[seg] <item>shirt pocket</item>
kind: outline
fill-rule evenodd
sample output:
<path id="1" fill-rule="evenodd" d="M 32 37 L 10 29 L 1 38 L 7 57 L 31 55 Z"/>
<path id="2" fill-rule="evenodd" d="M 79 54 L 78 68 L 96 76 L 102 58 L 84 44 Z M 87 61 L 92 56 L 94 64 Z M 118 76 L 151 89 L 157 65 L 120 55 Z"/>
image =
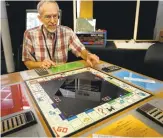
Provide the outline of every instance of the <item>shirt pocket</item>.
<path id="1" fill-rule="evenodd" d="M 35 48 L 35 56 L 38 62 L 39 61 L 43 61 L 46 57 L 45 58 L 46 54 L 45 56 L 46 49 L 42 47 L 39 47 Z"/>

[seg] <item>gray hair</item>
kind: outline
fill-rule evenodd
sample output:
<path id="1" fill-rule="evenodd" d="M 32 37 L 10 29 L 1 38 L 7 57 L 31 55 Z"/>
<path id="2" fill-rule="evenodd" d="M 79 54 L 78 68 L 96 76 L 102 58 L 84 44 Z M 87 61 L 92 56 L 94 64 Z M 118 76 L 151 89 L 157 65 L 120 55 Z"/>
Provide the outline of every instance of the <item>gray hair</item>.
<path id="1" fill-rule="evenodd" d="M 41 0 L 37 5 L 37 10 L 40 15 L 41 13 L 41 9 L 40 11 L 41 6 L 45 3 L 55 3 L 57 5 L 58 11 L 59 13 L 59 8 L 58 3 L 54 0 Z"/>

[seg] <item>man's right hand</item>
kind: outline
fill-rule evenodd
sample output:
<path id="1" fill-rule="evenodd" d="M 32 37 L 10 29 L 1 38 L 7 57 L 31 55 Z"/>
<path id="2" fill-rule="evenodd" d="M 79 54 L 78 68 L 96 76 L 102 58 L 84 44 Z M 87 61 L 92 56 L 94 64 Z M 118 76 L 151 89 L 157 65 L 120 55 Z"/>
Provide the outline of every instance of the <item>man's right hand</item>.
<path id="1" fill-rule="evenodd" d="M 51 67 L 52 66 L 56 66 L 55 62 L 54 62 L 50 60 L 46 60 L 48 59 L 45 60 L 42 62 L 40 67 L 47 69 Z"/>

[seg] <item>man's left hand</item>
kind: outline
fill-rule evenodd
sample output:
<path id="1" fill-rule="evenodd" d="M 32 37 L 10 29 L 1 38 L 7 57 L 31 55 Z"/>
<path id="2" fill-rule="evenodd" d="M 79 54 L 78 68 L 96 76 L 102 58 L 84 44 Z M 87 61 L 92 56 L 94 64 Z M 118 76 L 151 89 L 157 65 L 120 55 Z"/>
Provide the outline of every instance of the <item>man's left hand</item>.
<path id="1" fill-rule="evenodd" d="M 88 53 L 87 56 L 86 62 L 92 67 L 99 63 L 99 57 L 98 56 L 94 54 Z"/>

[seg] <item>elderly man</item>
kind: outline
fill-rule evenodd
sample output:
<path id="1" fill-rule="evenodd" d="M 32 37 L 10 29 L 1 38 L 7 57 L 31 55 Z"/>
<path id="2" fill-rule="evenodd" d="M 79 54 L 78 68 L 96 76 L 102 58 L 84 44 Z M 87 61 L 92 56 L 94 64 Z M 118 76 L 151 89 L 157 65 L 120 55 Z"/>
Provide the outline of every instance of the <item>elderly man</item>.
<path id="1" fill-rule="evenodd" d="M 42 25 L 25 31 L 24 35 L 22 56 L 22 60 L 28 69 L 39 68 L 39 67 L 46 68 L 50 68 L 51 66 L 55 66 L 60 63 L 66 63 L 68 56 L 68 50 L 70 49 L 77 57 L 81 57 L 91 66 L 93 66 L 99 62 L 99 57 L 94 54 L 92 54 L 86 50 L 84 46 L 79 40 L 75 33 L 68 27 L 60 25 L 57 25 L 59 16 L 59 7 L 56 1 L 40 1 L 37 6 L 38 13 L 39 13 L 38 17 L 39 19 L 42 23 Z"/>

